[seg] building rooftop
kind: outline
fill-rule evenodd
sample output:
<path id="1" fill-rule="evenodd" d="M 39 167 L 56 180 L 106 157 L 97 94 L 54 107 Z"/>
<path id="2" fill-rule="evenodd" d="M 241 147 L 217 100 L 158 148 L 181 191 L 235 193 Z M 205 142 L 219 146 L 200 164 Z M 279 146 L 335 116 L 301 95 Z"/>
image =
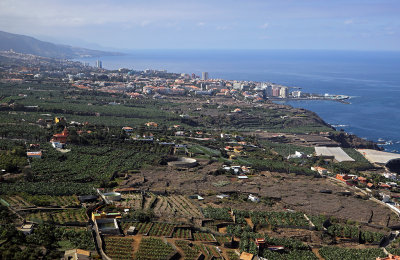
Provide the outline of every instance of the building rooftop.
<path id="1" fill-rule="evenodd" d="M 385 164 L 390 160 L 400 158 L 400 154 L 391 153 L 387 152 L 380 151 L 369 149 L 358 149 L 357 151 L 361 153 L 366 159 L 372 163 Z"/>
<path id="2" fill-rule="evenodd" d="M 252 260 L 254 257 L 254 255 L 246 252 L 242 252 L 242 254 L 240 256 L 240 260 Z"/>
<path id="3" fill-rule="evenodd" d="M 336 161 L 340 162 L 347 161 L 354 161 L 354 159 L 349 156 L 342 148 L 338 147 L 315 147 L 315 152 L 317 156 L 327 156 L 331 157 L 332 156 L 334 157 Z"/>

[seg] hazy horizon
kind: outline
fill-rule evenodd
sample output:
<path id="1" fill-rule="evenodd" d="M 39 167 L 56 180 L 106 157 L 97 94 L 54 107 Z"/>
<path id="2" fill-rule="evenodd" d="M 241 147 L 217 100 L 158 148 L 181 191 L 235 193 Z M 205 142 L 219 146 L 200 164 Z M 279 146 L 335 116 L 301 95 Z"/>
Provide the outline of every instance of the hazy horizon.
<path id="1" fill-rule="evenodd" d="M 107 0 L 91 1 L 55 1 L 45 0 L 33 1 L 23 0 L 19 1 L 3 0 L 0 4 L 0 29 L 7 32 L 32 36 L 41 40 L 88 48 L 114 50 L 161 49 L 201 49 L 298 50 L 352 50 L 375 51 L 399 51 L 400 33 L 400 2 L 393 0 L 352 0 L 348 1 L 340 0 L 332 2 L 314 0 L 304 1 L 285 0 L 281 1 L 230 1 L 224 0 L 216 2 L 208 1 L 184 1 L 180 0 L 168 1 L 153 0 L 144 2 L 140 1 L 113 1 Z"/>

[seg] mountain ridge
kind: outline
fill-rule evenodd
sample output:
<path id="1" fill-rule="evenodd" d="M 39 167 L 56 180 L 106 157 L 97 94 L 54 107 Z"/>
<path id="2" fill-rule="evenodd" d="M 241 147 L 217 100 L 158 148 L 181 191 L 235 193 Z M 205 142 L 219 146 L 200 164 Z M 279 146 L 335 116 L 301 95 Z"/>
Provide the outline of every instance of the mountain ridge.
<path id="1" fill-rule="evenodd" d="M 18 34 L 9 33 L 4 31 L 0 31 L 0 51 L 7 51 L 11 49 L 16 52 L 20 53 L 29 54 L 46 57 L 53 58 L 59 58 L 64 59 L 86 57 L 112 56 L 117 55 L 123 55 L 120 53 L 95 50 L 83 48 L 60 44 L 56 44 L 49 42 L 40 40 L 30 36 Z"/>

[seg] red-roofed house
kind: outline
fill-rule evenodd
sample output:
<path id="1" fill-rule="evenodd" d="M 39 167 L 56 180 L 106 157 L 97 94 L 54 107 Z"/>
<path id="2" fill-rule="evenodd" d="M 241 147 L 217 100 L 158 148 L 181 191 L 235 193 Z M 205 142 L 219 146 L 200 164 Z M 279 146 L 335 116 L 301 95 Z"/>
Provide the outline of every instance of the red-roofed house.
<path id="1" fill-rule="evenodd" d="M 367 184 L 365 183 L 367 183 L 367 179 L 364 177 L 358 177 L 357 180 L 361 183 Z"/>
<path id="2" fill-rule="evenodd" d="M 65 127 L 62 133 L 56 134 L 55 133 L 51 139 L 51 143 L 52 142 L 64 143 L 65 144 L 67 140 L 67 138 L 69 135 L 68 129 Z"/>
<path id="3" fill-rule="evenodd" d="M 379 183 L 379 187 L 382 188 L 390 189 L 391 187 L 391 186 L 385 183 Z"/>
<path id="4" fill-rule="evenodd" d="M 396 255 L 393 255 L 389 253 L 389 254 L 387 257 L 383 258 L 377 257 L 376 260 L 400 260 L 400 256 Z"/>

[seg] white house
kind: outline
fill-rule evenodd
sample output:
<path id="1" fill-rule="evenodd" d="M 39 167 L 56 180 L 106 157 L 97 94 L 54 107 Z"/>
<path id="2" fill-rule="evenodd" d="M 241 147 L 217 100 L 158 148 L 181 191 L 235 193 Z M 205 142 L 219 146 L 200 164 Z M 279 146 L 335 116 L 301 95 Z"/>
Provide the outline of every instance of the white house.
<path id="1" fill-rule="evenodd" d="M 226 194 L 219 194 L 221 195 L 216 195 L 217 198 L 222 199 L 227 198 L 230 196 Z"/>
<path id="2" fill-rule="evenodd" d="M 398 180 L 397 175 L 398 174 L 387 172 L 383 174 L 384 177 L 392 180 Z"/>
<path id="3" fill-rule="evenodd" d="M 248 197 L 249 200 L 253 202 L 257 202 L 256 203 L 260 201 L 260 200 L 257 196 L 250 194 Z"/>

